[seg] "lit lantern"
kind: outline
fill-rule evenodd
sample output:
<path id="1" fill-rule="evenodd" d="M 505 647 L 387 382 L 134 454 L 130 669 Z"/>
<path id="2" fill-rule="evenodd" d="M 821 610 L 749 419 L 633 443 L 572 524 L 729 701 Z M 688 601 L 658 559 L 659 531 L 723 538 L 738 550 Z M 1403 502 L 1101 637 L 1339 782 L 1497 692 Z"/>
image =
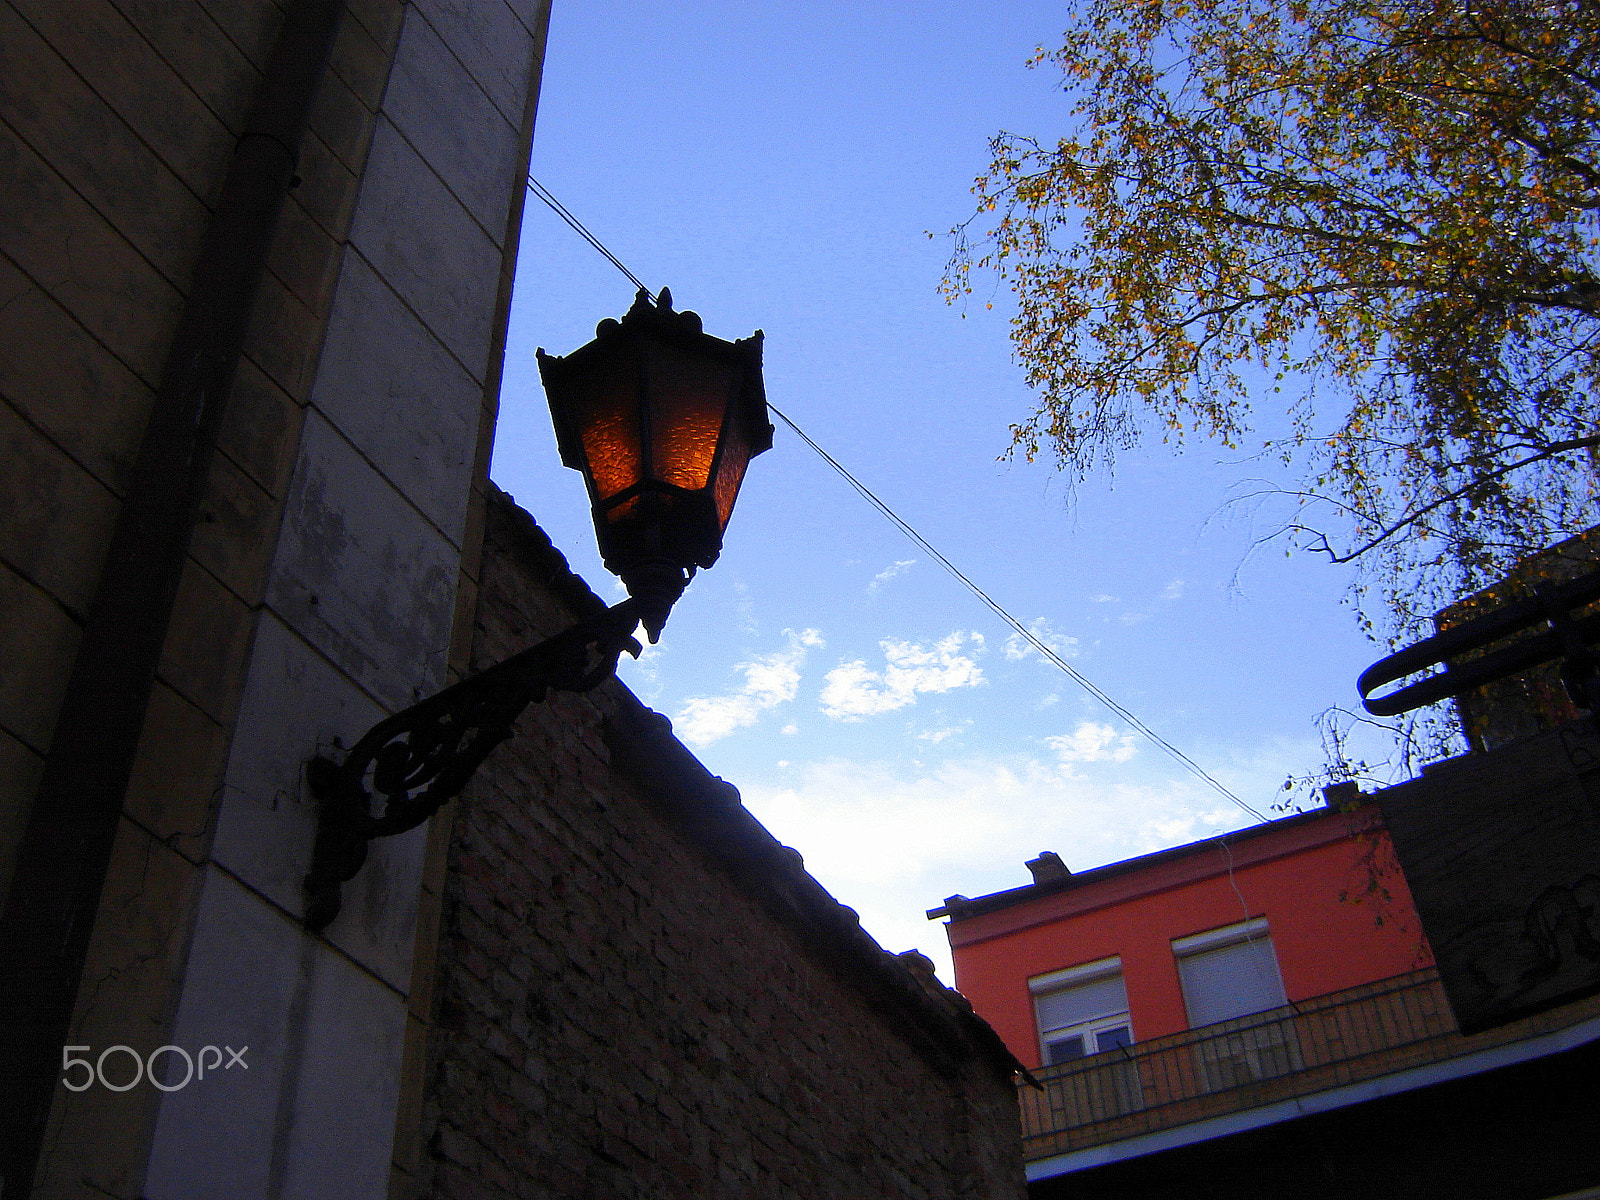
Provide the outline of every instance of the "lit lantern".
<path id="1" fill-rule="evenodd" d="M 702 333 L 698 315 L 672 312 L 670 294 L 663 288 L 655 305 L 644 290 L 621 321 L 601 321 L 594 340 L 565 358 L 537 353 L 564 464 L 583 472 L 592 503 L 599 544 L 606 566 L 625 581 L 630 598 L 376 723 L 339 761 L 318 754 L 306 766 L 307 783 L 318 802 L 318 831 L 305 887 L 304 923 L 313 931 L 325 929 L 341 910 L 341 886 L 361 871 L 370 841 L 414 829 L 460 791 L 489 752 L 511 735 L 519 713 L 554 689 L 583 694 L 613 676 L 620 653 L 640 651 L 633 632 L 642 623 L 653 643 L 695 569 L 713 565 L 749 460 L 772 445 L 761 372 L 762 334 L 732 343 Z M 382 797 L 381 814 L 374 814 L 373 791 Z"/>
<path id="2" fill-rule="evenodd" d="M 602 320 L 593 341 L 564 357 L 537 353 L 563 463 L 582 472 L 589 491 L 600 549 L 607 568 L 620 576 L 644 609 L 641 616 L 653 641 L 692 570 L 713 565 L 721 552 L 722 538 L 750 458 L 771 448 L 773 429 L 767 417 L 761 369 L 762 333 L 732 343 L 704 333 L 695 312 L 674 313 L 669 290 L 663 288 L 655 305 L 643 290 L 621 321 Z"/>

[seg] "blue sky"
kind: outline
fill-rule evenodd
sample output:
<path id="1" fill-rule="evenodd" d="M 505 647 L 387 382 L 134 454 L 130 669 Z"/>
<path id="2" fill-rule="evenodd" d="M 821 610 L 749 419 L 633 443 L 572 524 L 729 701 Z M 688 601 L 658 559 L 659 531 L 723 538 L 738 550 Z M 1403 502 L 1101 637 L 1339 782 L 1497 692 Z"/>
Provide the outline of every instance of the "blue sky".
<path id="1" fill-rule="evenodd" d="M 962 311 L 937 295 L 952 226 L 971 214 L 970 182 L 987 163 L 987 139 L 1001 128 L 1058 138 L 1070 107 L 1049 70 L 1024 68 L 1035 47 L 1059 37 L 1064 8 L 1031 0 L 758 6 L 700 0 L 579 4 L 555 2 L 532 171 L 638 275 L 727 339 L 765 329 L 768 397 L 996 599 L 1105 690 L 1261 812 L 1279 801 L 1282 781 L 1321 765 L 1314 717 L 1333 703 L 1354 704 L 1354 676 L 1383 653 L 1355 632 L 1344 569 L 1253 544 L 1267 529 L 1226 502 L 1274 465 L 1201 444 L 1176 457 L 1158 442 L 1070 494 L 1048 465 L 998 461 L 1033 401 L 1010 351 L 1007 294 L 982 292 Z M 1023 647 L 989 611 L 859 498 L 780 423 L 773 450 L 753 462 L 719 564 L 693 581 L 655 649 L 620 674 L 747 803 L 889 950 L 924 949 L 950 979 L 943 930 L 922 915 L 949 893 L 982 894 L 1028 882 L 1024 861 L 1049 848 L 1078 870 L 1206 836 L 1253 821 Z M 632 303 L 629 282 L 530 196 L 514 301 L 493 478 L 537 518 L 572 564 L 604 596 L 622 592 L 599 564 L 580 479 L 558 462 L 533 352 L 569 353 Z"/>

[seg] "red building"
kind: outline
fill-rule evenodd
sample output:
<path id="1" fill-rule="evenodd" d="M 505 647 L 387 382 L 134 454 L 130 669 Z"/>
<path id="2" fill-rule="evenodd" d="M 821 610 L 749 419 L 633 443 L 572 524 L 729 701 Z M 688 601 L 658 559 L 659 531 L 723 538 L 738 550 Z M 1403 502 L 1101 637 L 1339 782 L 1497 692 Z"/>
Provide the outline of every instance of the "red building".
<path id="1" fill-rule="evenodd" d="M 1120 977 L 1128 1000 L 1121 1013 L 1134 1040 L 1150 1040 L 1290 1001 L 1300 1001 L 1432 965 L 1382 830 L 1352 837 L 1352 817 L 1326 809 L 1073 875 L 1049 852 L 1031 864 L 1035 884 L 975 900 L 952 897 L 939 915 L 949 915 L 958 986 L 1022 1061 L 1033 1067 L 1050 1065 L 1049 1044 L 1065 1054 L 1064 1032 L 1040 1029 L 1041 1013 L 1078 1011 L 1066 994 L 1083 988 L 1085 979 Z M 1380 869 L 1391 898 L 1376 908 L 1368 881 Z M 1102 1043 L 1118 1035 L 1102 1031 L 1090 1037 Z"/>
<path id="2" fill-rule="evenodd" d="M 980 898 L 951 897 L 929 917 L 947 917 L 958 988 L 1036 1076 L 1039 1088 L 1021 1088 L 1025 1158 L 1033 1197 L 1246 1197 L 1399 1196 L 1600 1197 L 1600 1126 L 1593 1081 L 1600 1064 L 1600 1004 L 1592 998 L 1464 1038 L 1458 1031 L 1375 804 L 1358 804 L 1349 812 L 1326 807 L 1213 839 L 1074 874 L 1050 851 L 1029 863 L 1032 884 Z"/>

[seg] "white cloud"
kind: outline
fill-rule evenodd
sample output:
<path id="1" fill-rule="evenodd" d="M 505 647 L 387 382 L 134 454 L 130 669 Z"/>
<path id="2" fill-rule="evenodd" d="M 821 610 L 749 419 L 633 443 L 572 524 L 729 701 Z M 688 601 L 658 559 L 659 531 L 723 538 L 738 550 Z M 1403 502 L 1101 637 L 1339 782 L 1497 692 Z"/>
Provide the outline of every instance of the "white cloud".
<path id="1" fill-rule="evenodd" d="M 759 633 L 759 624 L 755 615 L 755 606 L 747 583 L 743 580 L 735 580 L 733 587 L 740 631 L 748 638 L 754 638 Z"/>
<path id="2" fill-rule="evenodd" d="M 973 723 L 968 720 L 956 726 L 926 730 L 916 735 L 918 740 L 923 741 L 936 745 L 964 732 Z"/>
<path id="3" fill-rule="evenodd" d="M 759 718 L 759 708 L 752 698 L 742 693 L 719 697 L 695 697 L 687 699 L 684 707 L 674 720 L 674 731 L 683 739 L 697 746 L 704 746 L 726 737 L 740 729 L 754 725 Z"/>
<path id="4" fill-rule="evenodd" d="M 634 634 L 642 648 L 641 653 L 632 662 L 630 672 L 630 686 L 647 698 L 652 698 L 660 693 L 660 665 L 665 650 L 664 646 L 650 644 L 641 626 Z"/>
<path id="5" fill-rule="evenodd" d="M 868 585 L 867 590 L 868 594 L 875 594 L 879 591 L 890 581 L 903 573 L 915 564 L 915 560 L 898 560 L 882 571 L 878 573 Z"/>
<path id="6" fill-rule="evenodd" d="M 736 692 L 725 696 L 689 698 L 674 720 L 675 733 L 699 747 L 709 744 L 756 723 L 762 711 L 794 699 L 800 680 L 800 669 L 808 649 L 826 644 L 816 629 L 783 631 L 788 645 L 783 649 L 736 666 L 745 673 L 745 684 Z"/>
<path id="7" fill-rule="evenodd" d="M 1124 611 L 1118 615 L 1117 619 L 1123 626 L 1130 626 L 1142 623 L 1151 619 L 1162 602 L 1171 603 L 1182 598 L 1187 583 L 1181 578 L 1172 578 L 1152 600 L 1142 608 Z"/>
<path id="8" fill-rule="evenodd" d="M 1034 638 L 1062 658 L 1077 657 L 1079 640 L 1056 629 L 1048 619 L 1041 617 L 1029 623 L 1028 629 Z M 1040 653 L 1034 642 L 1014 632 L 1007 640 L 1004 646 L 1004 654 L 1007 660 L 1017 661 Z"/>
<path id="9" fill-rule="evenodd" d="M 882 675 L 867 667 L 865 661 L 858 660 L 841 665 L 826 674 L 820 699 L 822 710 L 827 716 L 845 719 L 855 719 L 878 712 L 890 711 L 910 702 L 911 696 L 899 700 L 876 689 Z"/>
<path id="10" fill-rule="evenodd" d="M 1070 734 L 1048 737 L 1044 740 L 1056 753 L 1062 763 L 1108 761 L 1122 763 L 1133 757 L 1136 751 L 1135 741 L 1132 735 L 1119 735 L 1112 726 L 1083 720 Z"/>
<path id="11" fill-rule="evenodd" d="M 1119 598 L 1106 593 L 1097 593 L 1088 598 L 1091 603 L 1101 604 L 1108 603 L 1117 603 Z"/>
<path id="12" fill-rule="evenodd" d="M 851 721 L 892 711 L 913 704 L 919 692 L 943 693 L 957 688 L 975 686 L 983 682 L 982 670 L 973 658 L 957 652 L 969 642 L 974 651 L 981 653 L 985 645 L 981 634 L 956 631 L 931 646 L 887 639 L 879 643 L 886 657 L 883 671 L 872 670 L 862 659 L 844 663 L 826 674 L 820 698 L 821 712 L 832 718 Z"/>
<path id="13" fill-rule="evenodd" d="M 1024 863 L 1043 849 L 1056 849 L 1076 871 L 1209 837 L 1251 820 L 1199 782 L 1152 756 L 1107 778 L 1086 774 L 1053 757 L 975 754 L 921 766 L 837 759 L 797 763 L 769 782 L 741 782 L 745 804 L 779 839 L 802 852 L 807 868 L 842 902 L 858 910 L 868 931 L 891 951 L 916 947 L 933 958 L 946 982 L 952 981 L 949 952 L 942 927 L 925 919 L 924 911 L 956 891 L 976 897 L 1029 882 Z M 1248 755 L 1226 755 L 1216 772 L 1239 794 L 1262 808 L 1294 764 L 1317 752 L 1312 744 L 1275 744 Z M 1115 755 L 1117 742 L 1095 733 L 1084 739 Z"/>

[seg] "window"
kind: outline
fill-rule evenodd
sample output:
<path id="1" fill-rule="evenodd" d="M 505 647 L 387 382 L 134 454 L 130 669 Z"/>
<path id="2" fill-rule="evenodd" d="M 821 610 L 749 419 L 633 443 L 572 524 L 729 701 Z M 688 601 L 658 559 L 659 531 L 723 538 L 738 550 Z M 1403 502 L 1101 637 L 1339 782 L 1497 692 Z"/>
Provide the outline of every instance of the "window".
<path id="1" fill-rule="evenodd" d="M 1126 992 L 1119 958 L 1111 957 L 1030 980 L 1045 1065 L 1058 1065 L 1132 1043 Z"/>
<path id="2" fill-rule="evenodd" d="M 1082 1070 L 1070 1069 L 1070 1064 L 1131 1045 L 1133 1040 L 1120 957 L 1109 957 L 1030 980 L 1045 1066 L 1069 1068 L 1046 1082 L 1051 1106 L 1068 1127 L 1108 1119 L 1142 1108 L 1143 1095 L 1137 1063 L 1120 1055 L 1107 1062 L 1086 1063 Z"/>
<path id="3" fill-rule="evenodd" d="M 1257 919 L 1173 941 L 1191 1029 L 1278 1007 L 1287 1003 L 1265 918 Z"/>
<path id="4" fill-rule="evenodd" d="M 1258 919 L 1177 940 L 1173 945 L 1191 1028 L 1199 1028 L 1282 1007 L 1287 1003 L 1266 921 Z M 1198 1065 L 1207 1091 L 1215 1091 L 1285 1074 L 1302 1067 L 1297 1035 L 1291 1019 L 1265 1020 L 1257 1024 L 1241 1022 L 1243 1029 L 1222 1031 L 1196 1044 Z"/>

